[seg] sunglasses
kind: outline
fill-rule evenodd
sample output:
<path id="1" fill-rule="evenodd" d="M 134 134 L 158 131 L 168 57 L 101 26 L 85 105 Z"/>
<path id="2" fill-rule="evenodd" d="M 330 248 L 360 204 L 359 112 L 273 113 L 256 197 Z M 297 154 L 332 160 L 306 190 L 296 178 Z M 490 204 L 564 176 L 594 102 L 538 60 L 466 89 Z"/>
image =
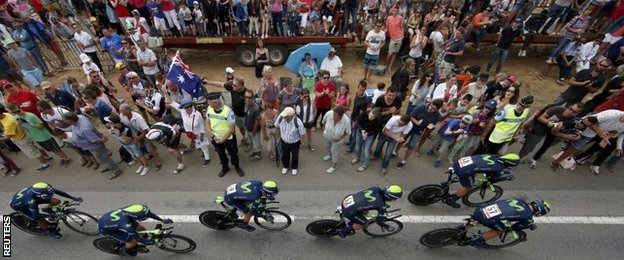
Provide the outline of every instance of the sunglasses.
<path id="1" fill-rule="evenodd" d="M 305 95 L 303 96 L 301 97 L 303 98 L 309 98 L 309 95 Z"/>
<path id="2" fill-rule="evenodd" d="M 331 78 L 326 76 L 324 77 L 323 78 L 323 79 L 327 79 Z"/>
<path id="3" fill-rule="evenodd" d="M 245 97 L 245 99 L 252 99 L 254 97 Z"/>
<path id="4" fill-rule="evenodd" d="M 122 42 L 122 44 L 128 44 L 128 42 Z"/>

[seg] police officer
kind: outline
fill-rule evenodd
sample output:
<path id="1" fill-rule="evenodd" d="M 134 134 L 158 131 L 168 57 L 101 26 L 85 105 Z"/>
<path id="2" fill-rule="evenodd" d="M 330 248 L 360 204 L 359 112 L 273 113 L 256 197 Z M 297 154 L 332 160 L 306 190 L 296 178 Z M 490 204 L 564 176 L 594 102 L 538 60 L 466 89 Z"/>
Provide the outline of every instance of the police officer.
<path id="1" fill-rule="evenodd" d="M 230 169 L 228 165 L 229 161 L 227 155 L 229 153 L 232 164 L 240 177 L 244 176 L 244 172 L 239 165 L 238 151 L 236 137 L 234 132 L 235 128 L 235 118 L 232 109 L 224 104 L 219 92 L 212 92 L 207 95 L 207 99 L 209 103 L 206 115 L 207 121 L 207 126 L 208 135 L 218 154 L 222 167 L 221 171 L 219 173 L 219 177 L 223 177 Z"/>

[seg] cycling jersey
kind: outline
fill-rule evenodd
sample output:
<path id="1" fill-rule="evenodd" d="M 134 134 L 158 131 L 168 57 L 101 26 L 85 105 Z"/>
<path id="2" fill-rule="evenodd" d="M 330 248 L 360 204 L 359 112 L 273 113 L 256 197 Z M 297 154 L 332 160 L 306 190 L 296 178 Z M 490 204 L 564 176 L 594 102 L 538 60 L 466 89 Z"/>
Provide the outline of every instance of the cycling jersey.
<path id="1" fill-rule="evenodd" d="M 255 215 L 257 214 L 258 208 L 262 203 L 261 199 L 263 196 L 262 190 L 263 182 L 259 181 L 242 181 L 235 184 L 232 184 L 226 188 L 224 195 L 225 202 L 232 206 L 236 207 L 236 208 L 244 213 L 249 213 L 250 211 Z M 247 206 L 247 203 L 251 203 L 251 208 Z"/>
<path id="2" fill-rule="evenodd" d="M 383 196 L 384 192 L 380 187 L 371 187 L 367 189 L 350 195 L 349 195 L 343 199 L 341 206 L 343 215 L 346 218 L 350 220 L 350 225 L 355 223 L 365 225 L 368 221 L 364 214 L 370 210 L 376 210 L 380 214 L 385 214 L 386 203 Z"/>
<path id="3" fill-rule="evenodd" d="M 145 244 L 150 240 L 143 237 L 135 230 L 140 224 L 121 208 L 106 213 L 102 215 L 98 222 L 98 228 L 101 234 L 111 237 L 121 242 L 128 242 L 134 239 L 139 242 Z M 149 218 L 162 221 L 160 217 L 150 211 L 148 214 Z"/>
<path id="4" fill-rule="evenodd" d="M 472 215 L 474 220 L 494 230 L 503 231 L 509 226 L 513 230 L 517 231 L 529 228 L 533 225 L 533 212 L 526 201 L 517 199 L 510 199 L 506 200 L 502 200 L 487 204 L 476 208 Z M 515 222 L 512 226 L 510 222 Z M 507 226 L 505 222 L 509 222 Z"/>
<path id="5" fill-rule="evenodd" d="M 74 200 L 79 199 L 70 195 L 63 191 L 56 189 L 49 185 L 47 189 L 44 193 L 36 194 L 31 186 L 23 189 L 18 192 L 13 196 L 10 204 L 13 209 L 33 221 L 38 219 L 47 217 L 50 215 L 49 208 L 39 210 L 39 204 L 49 204 L 54 194 Z"/>
<path id="6" fill-rule="evenodd" d="M 474 155 L 460 158 L 457 162 L 453 164 L 452 168 L 454 173 L 458 176 L 460 184 L 465 187 L 470 187 L 474 186 L 474 178 L 477 173 L 486 174 L 488 178 L 494 178 L 500 176 L 502 172 L 505 168 L 503 164 L 498 161 L 498 155 L 483 154 L 478 155 Z"/>

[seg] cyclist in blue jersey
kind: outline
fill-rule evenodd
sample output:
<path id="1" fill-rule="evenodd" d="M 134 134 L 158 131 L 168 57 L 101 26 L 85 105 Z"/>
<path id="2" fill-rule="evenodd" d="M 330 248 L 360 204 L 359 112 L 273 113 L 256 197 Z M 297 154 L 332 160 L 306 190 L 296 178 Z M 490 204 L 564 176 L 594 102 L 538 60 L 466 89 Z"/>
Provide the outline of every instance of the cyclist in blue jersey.
<path id="1" fill-rule="evenodd" d="M 499 236 L 509 229 L 516 231 L 527 229 L 535 230 L 537 227 L 533 222 L 533 216 L 543 216 L 549 213 L 550 209 L 550 205 L 541 199 L 537 199 L 531 202 L 520 199 L 507 199 L 498 201 L 478 207 L 472 215 L 473 219 L 483 225 L 491 229 L 484 233 L 473 238 L 471 244 L 477 247 L 484 245 L 485 241 Z"/>
<path id="2" fill-rule="evenodd" d="M 170 219 L 162 219 L 151 211 L 147 206 L 140 204 L 133 205 L 111 211 L 103 214 L 98 223 L 98 228 L 101 234 L 107 236 L 111 237 L 117 240 L 121 243 L 118 249 L 121 254 L 129 256 L 136 256 L 139 243 L 143 245 L 151 245 L 155 243 L 152 240 L 144 237 L 138 231 L 144 231 L 145 227 L 138 223 L 144 221 L 150 218 L 160 221 L 165 224 L 170 224 L 174 222 Z"/>
<path id="3" fill-rule="evenodd" d="M 37 223 L 39 228 L 43 230 L 47 230 L 46 234 L 56 239 L 61 238 L 60 229 L 56 226 L 48 228 L 50 223 L 47 219 L 51 216 L 52 207 L 60 204 L 62 202 L 57 198 L 52 196 L 57 195 L 77 201 L 83 202 L 81 197 L 74 197 L 63 191 L 54 188 L 50 185 L 44 182 L 38 182 L 29 187 L 22 189 L 13 196 L 10 204 L 11 208 L 30 220 Z M 50 219 L 53 223 L 56 220 Z"/>
<path id="4" fill-rule="evenodd" d="M 378 215 L 377 218 L 378 224 L 384 225 L 381 221 L 385 219 L 383 216 L 388 208 L 387 202 L 398 200 L 402 195 L 402 188 L 397 185 L 392 185 L 383 189 L 379 187 L 374 186 L 362 191 L 349 195 L 343 199 L 341 206 L 343 216 L 349 220 L 349 222 L 345 228 L 336 230 L 336 234 L 343 238 L 349 235 L 354 235 L 356 230 L 360 230 L 370 224 L 369 220 L 365 217 L 369 210 L 376 210 Z"/>
<path id="5" fill-rule="evenodd" d="M 519 156 L 516 154 L 508 154 L 501 156 L 490 154 L 479 154 L 460 158 L 457 162 L 453 164 L 452 169 L 453 173 L 457 175 L 460 183 L 462 187 L 453 195 L 445 200 L 445 203 L 454 208 L 459 208 L 460 206 L 456 201 L 464 196 L 472 189 L 475 184 L 475 178 L 476 174 L 485 174 L 490 182 L 496 182 L 506 180 L 511 180 L 514 178 L 509 169 L 518 165 L 520 160 Z"/>
<path id="6" fill-rule="evenodd" d="M 256 229 L 248 224 L 252 216 L 257 216 L 259 212 L 260 207 L 265 205 L 266 199 L 274 200 L 279 191 L 276 181 L 264 181 L 266 182 L 251 180 L 249 181 L 242 181 L 231 185 L 226 188 L 224 195 L 225 202 L 244 213 L 243 220 L 238 222 L 238 227 L 247 231 L 251 232 Z"/>

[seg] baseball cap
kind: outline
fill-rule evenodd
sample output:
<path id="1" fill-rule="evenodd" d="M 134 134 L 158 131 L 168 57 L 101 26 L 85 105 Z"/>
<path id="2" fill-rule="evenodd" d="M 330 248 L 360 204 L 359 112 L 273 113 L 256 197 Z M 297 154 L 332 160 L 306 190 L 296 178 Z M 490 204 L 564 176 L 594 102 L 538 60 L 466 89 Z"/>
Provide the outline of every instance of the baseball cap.
<path id="1" fill-rule="evenodd" d="M 467 123 L 467 124 L 471 124 L 473 121 L 473 117 L 470 115 L 464 115 L 461 120 Z"/>
<path id="2" fill-rule="evenodd" d="M 51 88 L 52 84 L 48 81 L 44 81 L 40 83 L 41 88 L 44 90 Z"/>
<path id="3" fill-rule="evenodd" d="M 91 61 L 89 57 L 89 56 L 84 53 L 81 53 L 79 56 L 80 59 L 82 63 L 86 63 Z"/>
<path id="4" fill-rule="evenodd" d="M 13 83 L 7 80 L 0 80 L 0 88 L 4 88 L 3 89 L 8 85 L 14 86 L 13 85 Z"/>
<path id="5" fill-rule="evenodd" d="M 284 117 L 288 116 L 292 116 L 295 115 L 295 110 L 291 107 L 286 107 L 280 114 L 280 116 Z"/>
<path id="6" fill-rule="evenodd" d="M 231 74 L 235 72 L 234 69 L 230 68 L 232 67 L 227 67 L 225 70 L 225 72 Z"/>
<path id="7" fill-rule="evenodd" d="M 516 76 L 512 75 L 509 75 L 507 79 L 507 80 L 511 81 L 512 84 L 516 82 Z"/>

